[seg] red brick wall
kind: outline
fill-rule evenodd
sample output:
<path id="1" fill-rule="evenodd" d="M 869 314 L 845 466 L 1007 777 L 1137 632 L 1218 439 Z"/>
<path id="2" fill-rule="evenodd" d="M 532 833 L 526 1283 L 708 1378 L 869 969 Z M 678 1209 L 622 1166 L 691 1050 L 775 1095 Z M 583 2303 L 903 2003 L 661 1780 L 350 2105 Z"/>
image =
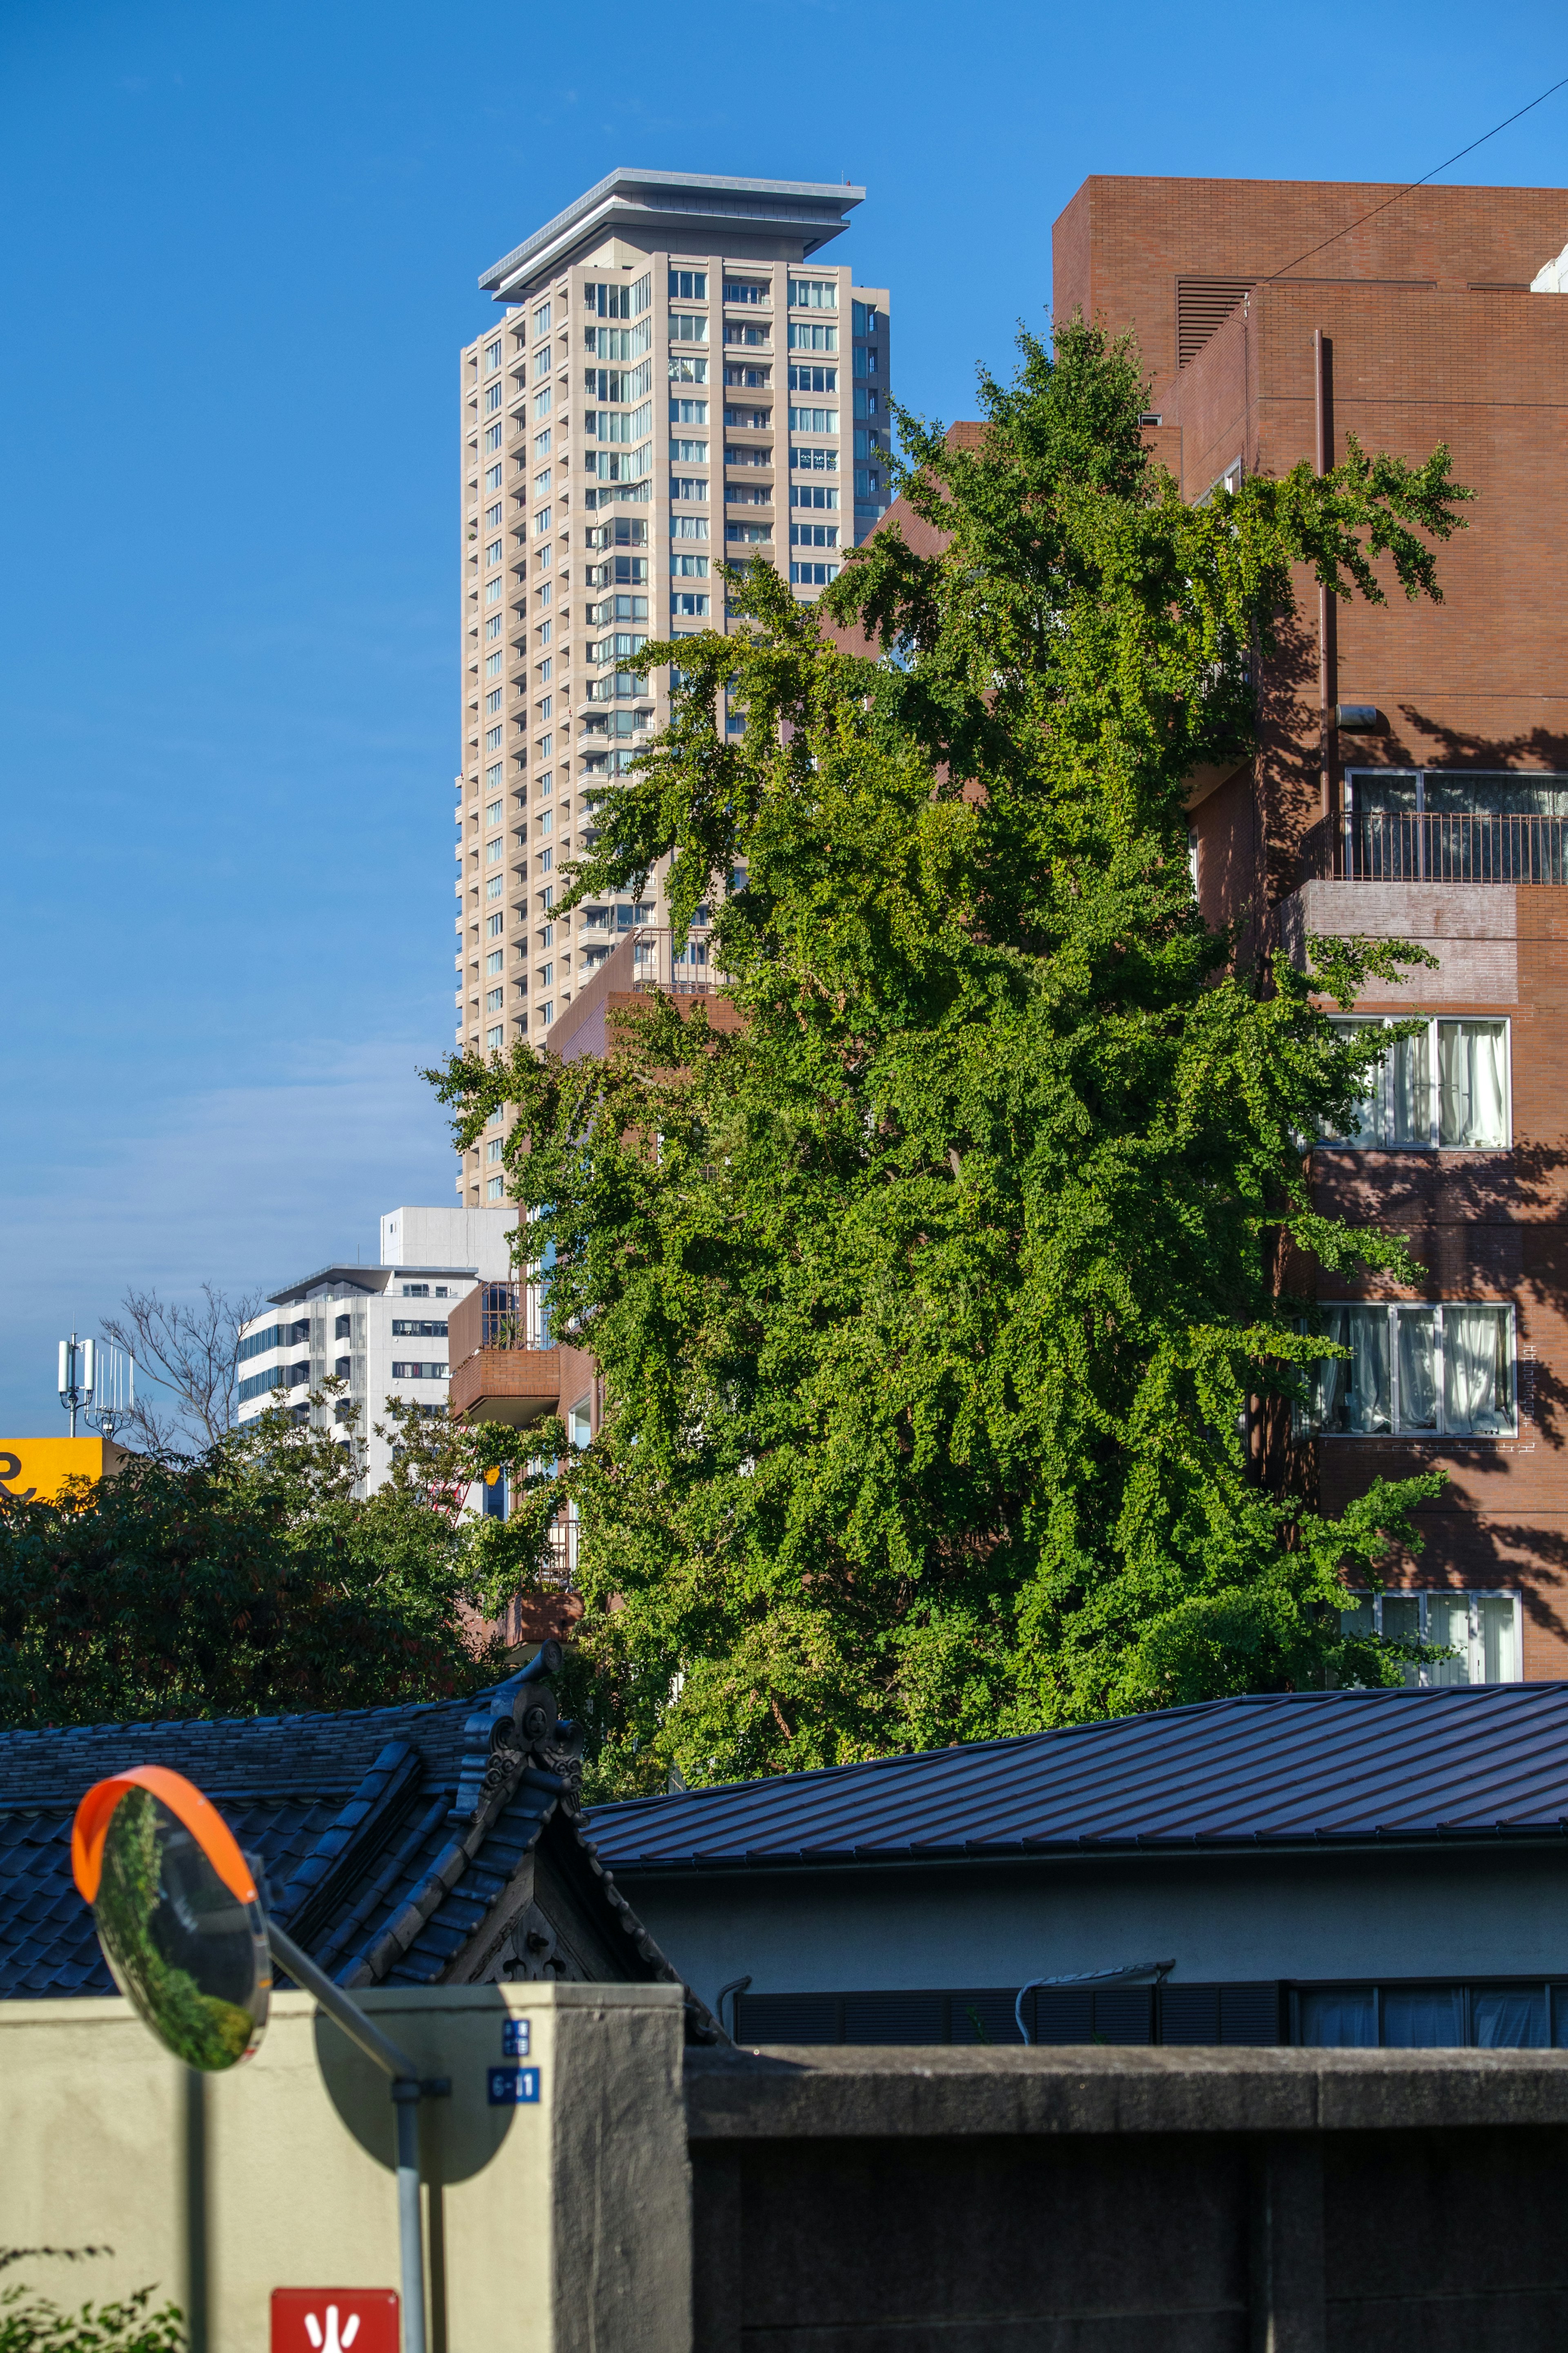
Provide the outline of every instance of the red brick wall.
<path id="1" fill-rule="evenodd" d="M 1176 280 L 1183 276 L 1249 277 L 1260 280 L 1286 268 L 1296 280 L 1430 280 L 1438 287 L 1460 290 L 1479 282 L 1524 284 L 1568 242 L 1568 193 L 1559 189 L 1428 188 L 1403 194 L 1395 184 L 1235 181 L 1095 176 L 1087 180 L 1056 222 L 1053 234 L 1053 296 L 1056 317 L 1101 315 L 1113 331 L 1135 330 L 1155 385 L 1157 408 L 1176 375 Z"/>
<path id="2" fill-rule="evenodd" d="M 1558 487 L 1568 454 L 1568 298 L 1480 290 L 1480 281 L 1528 281 L 1568 240 L 1568 190 L 1448 189 L 1418 191 L 1296 268 L 1295 282 L 1260 285 L 1183 370 L 1176 369 L 1176 278 L 1264 276 L 1394 192 L 1368 185 L 1090 179 L 1056 225 L 1056 303 L 1135 331 L 1155 375 L 1161 453 L 1190 500 L 1205 493 L 1238 453 L 1249 472 L 1279 475 L 1314 451 L 1313 329 L 1329 336 L 1335 458 L 1352 431 L 1365 448 L 1420 459 L 1446 441 L 1458 479 L 1478 491 L 1466 530 L 1437 554 L 1445 602 L 1338 607 L 1332 699 L 1376 706 L 1382 732 L 1336 739 L 1332 792 L 1339 802 L 1344 765 L 1568 769 L 1568 681 L 1563 655 L 1568 572 Z M 1421 1515 L 1427 1545 L 1406 1582 L 1523 1588 L 1527 1677 L 1568 1676 L 1568 889 L 1493 887 L 1480 921 L 1510 943 L 1514 993 L 1503 999 L 1455 994 L 1489 965 L 1458 916 L 1415 892 L 1347 885 L 1335 922 L 1366 931 L 1428 930 L 1448 975 L 1410 984 L 1408 1004 L 1508 1016 L 1513 1023 L 1513 1151 L 1508 1155 L 1318 1154 L 1313 1178 L 1323 1207 L 1399 1228 L 1428 1271 L 1417 1296 L 1513 1300 L 1519 1330 L 1520 1435 L 1512 1440 L 1324 1440 L 1314 1468 L 1324 1508 L 1335 1510 L 1373 1479 L 1439 1465 L 1451 1474 L 1443 1503 Z M 1267 897 L 1276 936 L 1303 929 L 1298 849 L 1321 811 L 1316 594 L 1300 581 L 1297 628 L 1258 686 L 1262 751 L 1250 774 L 1223 786 L 1194 808 L 1202 905 L 1218 922 Z M 1348 1295 L 1325 1278 L 1321 1296 Z"/>

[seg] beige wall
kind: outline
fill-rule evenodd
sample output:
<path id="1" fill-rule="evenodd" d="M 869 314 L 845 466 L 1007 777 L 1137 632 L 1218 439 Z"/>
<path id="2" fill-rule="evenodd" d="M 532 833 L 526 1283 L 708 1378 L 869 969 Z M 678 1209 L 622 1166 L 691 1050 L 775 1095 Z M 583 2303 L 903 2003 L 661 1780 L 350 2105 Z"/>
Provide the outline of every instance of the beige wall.
<path id="1" fill-rule="evenodd" d="M 82 2265 L 32 2262 L 11 2274 L 67 2305 L 149 2284 L 199 2316 L 205 2266 L 206 2327 L 193 2334 L 217 2353 L 265 2353 L 273 2286 L 397 2287 L 399 2275 L 391 2104 L 384 2080 L 300 1994 L 280 1995 L 256 2058 L 229 2075 L 195 2080 L 166 2054 L 121 1999 L 0 2002 L 0 2070 L 6 2126 L 0 2147 L 0 2243 L 111 2247 L 113 2255 Z M 682 1997 L 679 1987 L 510 1986 L 368 1991 L 363 2003 L 426 2072 L 452 2076 L 452 2098 L 424 2106 L 432 2353 L 612 2353 L 689 2345 L 689 2186 L 681 2094 Z M 502 2022 L 526 2016 L 542 2084 L 539 2106 L 489 2106 L 486 2069 L 502 2061 Z"/>

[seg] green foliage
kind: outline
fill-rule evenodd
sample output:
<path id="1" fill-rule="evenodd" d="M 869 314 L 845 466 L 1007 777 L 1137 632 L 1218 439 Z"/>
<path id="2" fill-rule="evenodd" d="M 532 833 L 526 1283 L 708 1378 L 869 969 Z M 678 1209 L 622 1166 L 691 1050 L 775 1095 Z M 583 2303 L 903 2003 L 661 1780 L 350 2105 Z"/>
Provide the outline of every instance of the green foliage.
<path id="1" fill-rule="evenodd" d="M 0 1502 L 0 1722 L 13 1725 L 315 1709 L 437 1698 L 478 1688 L 507 1669 L 504 1653 L 480 1625 L 514 1591 L 537 1579 L 543 1534 L 531 1555 L 526 1518 L 498 1539 L 457 1514 L 466 1485 L 499 1457 L 494 1435 L 475 1436 L 389 1401 L 387 1429 L 399 1446 L 393 1479 L 369 1498 L 354 1495 L 355 1457 L 279 1408 L 226 1434 L 195 1459 L 132 1456 L 114 1479 L 79 1484 L 59 1502 Z M 500 1460 L 518 1451 L 500 1434 Z"/>
<path id="2" fill-rule="evenodd" d="M 466 1144 L 503 1100 L 520 1105 L 511 1185 L 553 1245 L 552 1316 L 600 1361 L 611 1406 L 595 1446 L 559 1472 L 582 1511 L 582 1692 L 604 1788 L 777 1770 L 1234 1693 L 1397 1678 L 1411 1647 L 1341 1637 L 1342 1574 L 1375 1580 L 1437 1478 L 1381 1482 L 1334 1523 L 1248 1461 L 1237 1425 L 1251 1398 L 1280 1426 L 1325 1342 L 1303 1331 L 1312 1262 L 1356 1279 L 1417 1275 L 1399 1239 L 1322 1216 L 1312 1203 L 1300 1139 L 1345 1112 L 1377 1047 L 1336 1034 L 1321 1007 L 1429 959 L 1396 942 L 1312 942 L 1315 967 L 1245 970 L 1195 907 L 1185 862 L 1185 781 L 1196 766 L 1249 750 L 1255 663 L 1282 643 L 1301 565 L 1339 593 L 1436 595 L 1431 545 L 1458 525 L 1446 451 L 1417 468 L 1356 451 L 1324 481 L 1303 468 L 1190 509 L 1141 444 L 1143 387 L 1131 350 L 1076 323 L 1047 351 L 1026 336 L 1016 382 L 984 385 L 989 433 L 973 452 L 904 417 L 906 497 L 952 540 L 924 557 L 889 531 L 849 555 L 825 604 L 887 648 L 878 661 L 851 656 L 765 566 L 729 579 L 751 628 L 647 649 L 688 681 L 641 771 L 605 795 L 574 899 L 625 885 L 670 851 L 679 921 L 746 870 L 718 917 L 716 957 L 744 1026 L 732 1035 L 657 1000 L 603 1062 L 457 1058 L 437 1079 Z M 721 691 L 749 716 L 743 735 L 718 724 Z"/>
<path id="3" fill-rule="evenodd" d="M 68 2312 L 17 2283 L 0 2291 L 0 2353 L 184 2353 L 186 2340 L 181 2311 L 172 2304 L 151 2309 L 153 2290 L 145 2286 L 121 2300 L 100 2304 L 84 2303 L 78 2310 Z M 20 2261 L 51 2257 L 73 2262 L 109 2251 L 96 2248 L 77 2249 L 0 2249 L 0 2271 Z"/>
<path id="4" fill-rule="evenodd" d="M 101 1878 L 94 1907 L 100 1931 L 111 1951 L 123 1984 L 168 2046 L 191 2067 L 216 2072 L 232 2065 L 244 2056 L 254 2025 L 250 2011 L 203 1990 L 188 1970 L 169 1960 L 159 1941 L 156 1926 L 164 1901 L 160 1871 L 158 1804 L 149 1791 L 132 1788 L 118 1801 L 103 1846 Z"/>

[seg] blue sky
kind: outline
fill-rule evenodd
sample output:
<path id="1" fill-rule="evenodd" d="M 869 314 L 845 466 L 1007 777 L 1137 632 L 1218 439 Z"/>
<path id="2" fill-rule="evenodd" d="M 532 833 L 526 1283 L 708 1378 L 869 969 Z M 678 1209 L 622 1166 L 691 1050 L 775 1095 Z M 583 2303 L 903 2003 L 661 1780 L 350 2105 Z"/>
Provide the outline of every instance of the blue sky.
<path id="1" fill-rule="evenodd" d="M 6 1247 L 0 1433 L 55 1429 L 54 1339 L 94 1328 L 128 1286 L 272 1285 L 374 1240 L 377 1215 L 398 1201 L 455 1199 L 445 1127 L 416 1071 L 450 1042 L 450 785 L 457 748 L 456 350 L 486 317 L 478 272 L 616 164 L 860 182 L 869 193 L 841 255 L 893 292 L 895 391 L 931 416 L 973 414 L 975 362 L 1006 365 L 1015 321 L 1045 317 L 1051 220 L 1089 171 L 1413 179 L 1563 72 L 1560 17 L 1544 7 L 1363 6 L 1068 9 L 801 0 L 782 16 L 687 0 L 667 34 L 653 10 L 487 12 L 386 0 L 117 5 L 0 0 L 0 979 L 6 1044 L 0 1192 Z M 1568 90 L 1447 176 L 1511 183 L 1568 183 Z"/>

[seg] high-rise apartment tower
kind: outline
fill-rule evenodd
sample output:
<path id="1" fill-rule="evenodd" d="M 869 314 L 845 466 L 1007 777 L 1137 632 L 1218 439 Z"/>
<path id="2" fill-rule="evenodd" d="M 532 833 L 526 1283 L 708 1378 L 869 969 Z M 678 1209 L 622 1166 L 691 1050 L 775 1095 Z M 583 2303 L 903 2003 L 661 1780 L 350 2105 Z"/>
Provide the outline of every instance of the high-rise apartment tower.
<path id="1" fill-rule="evenodd" d="M 644 893 L 558 913 L 561 871 L 592 837 L 595 788 L 623 770 L 668 716 L 668 672 L 629 668 L 647 639 L 727 626 L 718 560 L 773 562 L 808 601 L 836 575 L 842 549 L 872 531 L 889 503 L 887 404 L 889 345 L 888 291 L 852 285 L 850 269 L 821 258 L 864 193 L 855 186 L 616 170 L 484 273 L 479 284 L 505 311 L 461 353 L 462 771 L 458 780 L 457 1043 L 483 1051 L 548 1037 L 552 1025 L 623 934 L 660 929 L 663 876 L 649 876 Z M 471 1205 L 502 1198 L 500 1124 L 458 1174 L 458 1191 Z M 700 926 L 684 956 L 706 962 Z"/>

